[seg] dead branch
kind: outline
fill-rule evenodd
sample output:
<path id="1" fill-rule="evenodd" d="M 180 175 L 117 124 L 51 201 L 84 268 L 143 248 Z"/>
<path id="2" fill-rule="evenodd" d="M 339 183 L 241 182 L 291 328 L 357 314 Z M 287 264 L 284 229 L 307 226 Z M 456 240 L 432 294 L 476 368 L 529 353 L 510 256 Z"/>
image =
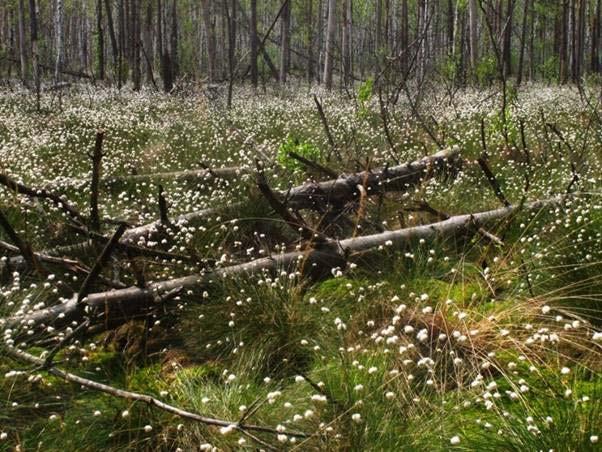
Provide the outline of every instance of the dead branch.
<path id="1" fill-rule="evenodd" d="M 16 246 L 27 263 L 42 276 L 44 276 L 45 272 L 40 264 L 31 247 L 28 243 L 21 239 L 21 238 L 16 232 L 2 211 L 0 211 L 0 226 L 6 233 Z"/>
<path id="2" fill-rule="evenodd" d="M 158 186 L 158 204 L 160 216 L 160 221 L 163 226 L 172 226 L 172 225 L 169 219 L 168 212 L 168 204 L 164 194 L 163 186 L 160 183 Z"/>
<path id="3" fill-rule="evenodd" d="M 104 155 L 102 151 L 102 147 L 104 136 L 104 131 L 98 131 L 96 134 L 95 144 L 93 153 L 88 155 L 92 160 L 91 196 L 90 197 L 90 228 L 95 231 L 100 231 L 100 222 L 98 206 L 100 176 L 102 159 Z"/>
<path id="4" fill-rule="evenodd" d="M 126 229 L 126 225 L 121 224 L 111 238 L 106 244 L 100 255 L 86 278 L 83 283 L 77 295 L 77 300 L 80 304 L 84 298 L 88 295 L 96 279 L 102 271 L 116 247 L 121 237 Z"/>
<path id="5" fill-rule="evenodd" d="M 531 178 L 533 170 L 531 158 L 526 139 L 524 119 L 523 121 L 522 117 L 519 121 L 521 142 L 527 168 L 524 175 L 525 180 L 525 184 L 523 190 L 523 196 L 526 196 L 530 188 L 531 184 Z"/>
<path id="6" fill-rule="evenodd" d="M 288 152 L 288 156 L 298 161 L 307 167 L 315 170 L 322 173 L 327 176 L 333 178 L 338 177 L 338 174 L 334 171 L 312 160 L 306 158 L 294 152 Z"/>
<path id="7" fill-rule="evenodd" d="M 328 139 L 329 143 L 331 149 L 327 157 L 327 160 L 330 160 L 330 155 L 334 152 L 339 160 L 342 161 L 342 157 L 337 147 L 333 137 L 326 117 L 324 112 L 323 107 L 316 95 L 314 95 L 314 101 L 316 105 L 323 127 Z"/>
<path id="8" fill-rule="evenodd" d="M 580 176 L 575 163 L 575 151 L 569 142 L 565 138 L 561 131 L 557 128 L 555 124 L 551 123 L 546 123 L 547 127 L 551 129 L 554 133 L 568 149 L 571 159 L 570 164 L 572 177 L 570 182 L 565 191 L 567 193 L 571 193 L 573 186 L 580 180 Z"/>
<path id="9" fill-rule="evenodd" d="M 401 164 L 396 156 L 396 151 L 389 128 L 388 114 L 383 99 L 382 94 L 382 90 L 379 86 L 378 95 L 380 110 L 381 119 L 383 124 L 383 127 L 387 141 L 390 150 L 389 154 L 393 161 L 398 165 Z"/>
<path id="10" fill-rule="evenodd" d="M 306 240 L 310 240 L 313 238 L 314 234 L 311 229 L 299 214 L 290 212 L 286 205 L 279 200 L 269 186 L 261 165 L 257 159 L 256 163 L 258 172 L 257 173 L 257 186 L 272 208 L 288 225 L 296 233 L 301 232 L 301 234 Z"/>
<path id="11" fill-rule="evenodd" d="M 86 223 L 86 219 L 67 201 L 60 196 L 44 188 L 40 189 L 29 187 L 16 181 L 4 174 L 0 174 L 0 183 L 16 193 L 22 194 L 32 198 L 40 198 L 49 200 L 58 207 L 66 212 L 74 220 L 84 224 Z"/>
<path id="12" fill-rule="evenodd" d="M 159 173 L 141 174 L 108 177 L 100 180 L 100 184 L 104 186 L 109 186 L 124 183 L 134 182 L 170 180 L 180 180 L 187 181 L 204 180 L 213 178 L 220 179 L 229 179 L 238 177 L 245 174 L 249 174 L 251 170 L 241 167 L 227 167 L 211 169 L 206 168 L 195 170 L 191 170 L 164 172 Z M 51 182 L 48 186 L 64 189 L 80 187 L 84 186 L 88 181 L 84 179 L 72 178 L 60 178 Z"/>
<path id="13" fill-rule="evenodd" d="M 477 160 L 478 163 L 481 169 L 486 176 L 488 182 L 494 192 L 496 196 L 504 206 L 508 207 L 511 205 L 510 203 L 503 193 L 496 177 L 490 168 L 487 162 L 485 152 Z"/>
<path id="14" fill-rule="evenodd" d="M 241 424 L 224 420 L 203 416 L 168 404 L 148 395 L 133 392 L 120 389 L 82 377 L 55 367 L 51 366 L 46 371 L 51 374 L 66 381 L 76 384 L 95 391 L 102 392 L 111 396 L 128 400 L 144 403 L 148 405 L 173 414 L 181 418 L 209 425 L 220 427 L 230 427 L 240 431 L 244 430 L 268 433 L 275 435 L 280 433 L 277 429 L 269 427 L 250 424 Z M 35 365 L 39 367 L 43 367 L 45 363 L 44 359 L 39 358 L 29 353 L 14 347 L 7 347 L 6 352 L 9 356 L 19 361 Z M 304 438 L 308 436 L 307 434 L 287 429 L 286 434 L 293 437 Z"/>
<path id="15" fill-rule="evenodd" d="M 157 250 L 135 245 L 124 240 L 122 240 L 115 244 L 115 248 L 121 252 L 126 253 L 128 252 L 136 256 L 144 256 L 153 258 L 157 258 L 169 260 L 180 260 L 188 262 L 194 262 L 198 261 L 195 257 L 158 250 Z M 86 235 L 92 240 L 80 244 L 62 248 L 63 250 L 68 248 L 73 249 L 79 246 L 79 251 L 88 251 L 90 246 L 95 242 L 106 244 L 111 239 L 103 235 L 79 226 L 70 224 L 66 225 L 73 230 Z"/>
<path id="16" fill-rule="evenodd" d="M 90 324 L 90 320 L 86 319 L 85 321 L 80 324 L 74 329 L 63 337 L 57 345 L 52 349 L 48 353 L 45 357 L 44 364 L 40 367 L 45 370 L 51 368 L 53 364 L 54 357 L 70 342 L 77 337 L 80 333 L 85 332 Z"/>
<path id="17" fill-rule="evenodd" d="M 90 269 L 81 262 L 77 260 L 54 256 L 37 252 L 34 252 L 34 255 L 39 262 L 43 262 L 48 264 L 61 266 L 74 273 L 89 274 Z M 0 275 L 6 270 L 12 269 L 19 272 L 31 268 L 31 263 L 29 263 L 20 255 L 9 259 L 7 263 L 0 263 Z M 117 288 L 123 288 L 127 287 L 124 283 L 99 276 L 97 278 L 100 282 L 108 287 Z M 0 240 L 0 247 L 12 253 L 21 253 L 20 249 L 17 247 Z"/>

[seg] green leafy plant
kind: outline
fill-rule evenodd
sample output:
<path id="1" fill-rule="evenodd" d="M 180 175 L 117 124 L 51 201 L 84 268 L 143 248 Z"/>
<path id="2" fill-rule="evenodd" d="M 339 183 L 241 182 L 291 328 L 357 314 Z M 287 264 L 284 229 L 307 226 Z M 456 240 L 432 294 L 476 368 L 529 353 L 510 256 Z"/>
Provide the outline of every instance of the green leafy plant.
<path id="1" fill-rule="evenodd" d="M 365 82 L 360 85 L 357 96 L 359 107 L 359 117 L 362 118 L 366 117 L 369 110 L 367 105 L 373 95 L 374 84 L 374 80 L 372 78 L 368 78 Z"/>
<path id="2" fill-rule="evenodd" d="M 497 62 L 493 56 L 485 56 L 479 61 L 475 70 L 475 75 L 477 80 L 480 85 L 489 85 L 495 79 L 497 72 Z"/>
<path id="3" fill-rule="evenodd" d="M 289 135 L 286 141 L 280 145 L 277 155 L 277 160 L 280 165 L 291 171 L 296 172 L 302 170 L 303 168 L 302 164 L 297 160 L 288 155 L 292 152 L 312 161 L 319 161 L 321 158 L 321 152 L 319 148 L 310 143 L 301 141 L 296 137 Z"/>
<path id="4" fill-rule="evenodd" d="M 559 77 L 559 70 L 558 72 L 559 65 L 559 61 L 557 57 L 553 56 L 546 59 L 538 68 L 544 80 L 551 82 Z"/>
<path id="5" fill-rule="evenodd" d="M 358 89 L 358 100 L 362 105 L 369 101 L 373 94 L 374 81 L 372 78 L 368 78 Z"/>

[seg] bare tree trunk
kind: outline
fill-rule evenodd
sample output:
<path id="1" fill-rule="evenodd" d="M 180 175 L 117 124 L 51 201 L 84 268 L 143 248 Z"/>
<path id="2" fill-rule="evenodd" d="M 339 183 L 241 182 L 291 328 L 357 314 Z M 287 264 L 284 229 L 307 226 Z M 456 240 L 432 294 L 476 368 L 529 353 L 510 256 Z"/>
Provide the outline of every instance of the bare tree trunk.
<path id="1" fill-rule="evenodd" d="M 290 32 L 291 10 L 290 3 L 291 5 L 291 0 L 287 0 L 284 5 L 280 20 L 281 29 L 280 42 L 280 63 L 279 82 L 286 85 L 289 68 L 290 44 Z"/>
<path id="2" fill-rule="evenodd" d="M 82 9 L 78 28 L 76 24 L 76 28 L 79 38 L 79 44 L 80 67 L 85 71 L 89 71 L 90 51 L 90 46 L 88 41 L 88 37 L 90 28 L 90 23 L 89 23 L 87 7 L 88 1 L 81 1 L 81 7 Z"/>
<path id="3" fill-rule="evenodd" d="M 118 0 L 118 16 L 119 38 L 119 44 L 118 67 L 118 87 L 119 89 L 123 86 L 124 82 L 124 68 L 123 66 L 125 54 L 126 31 L 125 22 L 125 11 L 124 0 Z"/>
<path id="4" fill-rule="evenodd" d="M 160 60 L 161 72 L 161 76 L 163 83 L 163 88 L 165 92 L 170 92 L 173 87 L 173 76 L 171 72 L 171 65 L 169 51 L 164 42 L 164 31 L 163 8 L 163 4 L 161 0 L 157 0 L 157 36 L 158 52 Z"/>
<path id="5" fill-rule="evenodd" d="M 201 0 L 201 3 L 204 25 L 207 38 L 207 53 L 208 59 L 207 64 L 207 74 L 210 83 L 216 81 L 216 69 L 217 65 L 216 56 L 216 46 L 215 29 L 212 22 L 211 4 L 209 0 Z"/>
<path id="6" fill-rule="evenodd" d="M 119 49 L 116 37 L 111 4 L 111 0 L 105 0 L 105 6 L 109 36 L 111 44 L 112 59 L 114 72 L 118 71 L 118 57 Z"/>
<path id="7" fill-rule="evenodd" d="M 38 12 L 35 0 L 29 0 L 31 46 L 32 50 L 32 65 L 34 85 L 36 97 L 36 108 L 38 112 L 41 106 L 40 103 L 40 91 L 41 87 L 39 67 L 38 42 L 38 27 L 37 18 Z"/>
<path id="8" fill-rule="evenodd" d="M 407 60 L 408 62 L 408 52 L 407 52 L 409 45 L 409 13 L 408 0 L 402 0 L 401 9 L 401 23 L 400 44 L 400 48 L 403 53 L 403 57 L 401 60 L 401 69 L 404 77 L 408 67 Z"/>
<path id="9" fill-rule="evenodd" d="M 25 26 L 25 13 L 24 0 L 19 0 L 18 11 L 18 29 L 19 47 L 20 69 L 20 74 L 22 83 L 25 84 L 27 83 L 27 74 L 26 49 Z"/>
<path id="10" fill-rule="evenodd" d="M 377 61 L 382 50 L 383 44 L 382 34 L 383 26 L 382 22 L 383 20 L 383 0 L 376 0 L 375 5 L 375 47 L 374 51 Z M 378 71 L 378 69 L 375 70 Z"/>
<path id="11" fill-rule="evenodd" d="M 317 39 L 317 46 L 318 54 L 316 71 L 316 79 L 319 85 L 321 83 L 323 75 L 322 71 L 323 49 L 323 43 L 324 39 L 323 26 L 324 19 L 323 8 L 324 4 L 323 0 L 318 0 L 318 12 Z"/>
<path id="12" fill-rule="evenodd" d="M 420 50 L 418 62 L 418 80 L 420 84 L 425 79 L 428 56 L 428 51 L 429 41 L 428 36 L 429 20 L 429 5 L 428 0 L 419 0 L 418 14 L 420 19 L 420 24 L 417 29 L 420 42 Z"/>
<path id="13" fill-rule="evenodd" d="M 97 0 L 96 5 L 97 32 L 98 74 L 97 76 L 99 80 L 105 80 L 105 56 L 104 39 L 103 16 L 102 0 Z"/>
<path id="14" fill-rule="evenodd" d="M 352 43 L 352 0 L 345 0 L 344 20 L 343 29 L 343 61 L 344 83 L 345 87 L 348 87 L 352 82 L 352 54 L 353 50 Z"/>
<path id="15" fill-rule="evenodd" d="M 597 74 L 600 70 L 600 45 L 601 23 L 601 0 L 597 0 L 596 8 L 594 17 L 592 21 L 591 44 L 591 73 Z"/>
<path id="16" fill-rule="evenodd" d="M 251 10 L 250 33 L 250 56 L 251 76 L 251 80 L 253 87 L 257 88 L 258 82 L 258 66 L 257 62 L 258 54 L 258 47 L 257 24 L 257 0 L 251 0 Z"/>
<path id="17" fill-rule="evenodd" d="M 478 39 L 479 41 L 478 26 L 478 15 L 477 0 L 469 0 L 469 36 L 470 58 L 471 68 L 474 74 L 477 67 L 479 58 Z"/>
<path id="18" fill-rule="evenodd" d="M 513 26 L 514 8 L 514 0 L 507 0 L 507 11 L 506 15 L 505 20 L 502 24 L 503 30 L 503 53 L 502 51 L 503 67 L 504 73 L 506 77 L 510 76 L 512 72 L 511 51 Z"/>
<path id="19" fill-rule="evenodd" d="M 179 73 L 179 64 L 178 41 L 178 23 L 177 4 L 177 0 L 172 0 L 171 19 L 170 47 L 171 65 L 171 69 L 172 79 L 175 80 Z"/>
<path id="20" fill-rule="evenodd" d="M 236 0 L 224 0 L 224 8 L 227 16 L 228 40 L 228 59 L 229 77 L 228 92 L 227 105 L 231 109 L 233 91 L 233 87 L 235 75 L 235 61 L 236 39 Z M 228 6 L 228 2 L 230 2 L 230 7 Z"/>
<path id="21" fill-rule="evenodd" d="M 55 33 L 55 57 L 54 80 L 54 85 L 56 86 L 60 83 L 61 66 L 63 55 L 63 0 L 56 0 L 55 9 L 55 19 L 54 23 Z"/>
<path id="22" fill-rule="evenodd" d="M 306 0 L 306 16 L 307 38 L 307 53 L 308 57 L 307 66 L 307 80 L 310 85 L 313 81 L 314 69 L 314 47 L 313 10 L 313 0 Z"/>
<path id="23" fill-rule="evenodd" d="M 127 62 L 127 70 L 126 81 L 128 77 L 133 65 L 132 56 L 131 36 L 132 32 L 132 27 L 131 0 L 122 0 L 124 9 L 124 55 Z"/>
<path id="24" fill-rule="evenodd" d="M 449 55 L 454 55 L 455 31 L 455 25 L 457 17 L 457 12 L 453 0 L 448 0 L 448 5 L 447 12 L 447 51 Z"/>
<path id="25" fill-rule="evenodd" d="M 159 60 L 160 69 L 162 82 L 163 82 L 163 88 L 165 92 L 169 92 L 171 90 L 171 86 L 167 86 L 171 84 L 171 80 L 166 80 L 165 74 L 164 63 L 164 54 L 163 31 L 163 17 L 162 0 L 157 0 L 157 9 L 156 13 L 157 27 L 156 50 Z"/>
<path id="26" fill-rule="evenodd" d="M 568 19 L 569 11 L 568 0 L 563 0 L 562 8 L 560 11 L 561 16 L 560 19 L 560 32 L 559 65 L 559 79 L 560 83 L 566 83 L 568 79 L 569 60 L 568 55 L 568 44 L 569 36 Z"/>
<path id="27" fill-rule="evenodd" d="M 529 37 L 529 79 L 533 80 L 535 76 L 535 47 L 534 43 L 535 39 L 535 11 L 533 11 L 530 16 Z"/>
<path id="28" fill-rule="evenodd" d="M 517 84 L 519 87 L 522 82 L 524 66 L 524 58 L 526 43 L 528 23 L 528 18 L 530 10 L 530 0 L 524 0 L 523 19 L 522 23 L 520 47 L 519 60 L 517 74 Z"/>
<path id="29" fill-rule="evenodd" d="M 576 83 L 578 80 L 579 75 L 578 66 L 578 55 L 577 48 L 578 44 L 577 31 L 577 14 L 575 2 L 578 0 L 574 0 L 570 5 L 570 22 L 571 48 L 572 52 L 571 57 L 571 77 L 573 82 Z"/>
<path id="30" fill-rule="evenodd" d="M 458 72 L 460 75 L 460 81 L 463 86 L 466 82 L 466 53 L 467 20 L 466 21 L 467 15 L 466 11 L 459 12 L 458 9 L 460 8 L 456 8 L 456 13 L 459 17 L 459 26 L 456 27 L 456 30 L 460 30 L 460 32 L 456 31 L 456 34 L 459 35 L 458 42 L 459 40 L 458 63 Z"/>
<path id="31" fill-rule="evenodd" d="M 585 41 L 586 19 L 586 12 L 587 0 L 579 0 L 578 4 L 577 31 L 577 46 L 575 51 L 577 55 L 576 56 L 577 63 L 576 80 L 579 85 L 581 77 L 583 74 L 583 67 L 585 48 Z"/>
<path id="32" fill-rule="evenodd" d="M 145 69 L 147 83 L 154 80 L 153 70 L 154 56 L 152 40 L 153 28 L 153 2 L 149 0 L 146 6 L 145 22 L 143 42 L 144 46 L 143 51 L 145 55 Z"/>
<path id="33" fill-rule="evenodd" d="M 336 0 L 328 0 L 328 20 L 326 38 L 325 60 L 324 65 L 324 73 L 323 80 L 328 90 L 332 90 L 333 76 L 333 62 L 334 44 L 336 28 Z"/>
<path id="34" fill-rule="evenodd" d="M 131 0 L 130 10 L 132 29 L 132 43 L 131 47 L 132 51 L 132 73 L 133 89 L 138 92 L 141 88 L 141 55 L 140 48 L 141 44 L 140 31 L 140 7 L 139 0 Z"/>

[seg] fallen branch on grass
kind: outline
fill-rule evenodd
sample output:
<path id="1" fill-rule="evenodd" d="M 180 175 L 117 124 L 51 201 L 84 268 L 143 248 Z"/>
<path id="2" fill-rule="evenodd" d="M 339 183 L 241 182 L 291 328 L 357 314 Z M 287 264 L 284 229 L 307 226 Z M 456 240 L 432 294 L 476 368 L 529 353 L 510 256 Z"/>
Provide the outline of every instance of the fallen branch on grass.
<path id="1" fill-rule="evenodd" d="M 95 231 L 99 231 L 101 223 L 100 221 L 98 203 L 100 189 L 99 189 L 102 159 L 104 155 L 102 148 L 104 137 L 104 131 L 97 131 L 96 136 L 94 150 L 89 156 L 91 158 L 93 170 L 92 171 L 91 186 L 90 209 L 90 228 Z"/>
<path id="2" fill-rule="evenodd" d="M 41 189 L 37 188 L 32 188 L 18 182 L 4 174 L 0 174 L 0 183 L 12 191 L 21 194 L 34 198 L 38 198 L 50 200 L 54 204 L 65 212 L 76 221 L 85 224 L 86 220 L 79 212 L 79 211 L 72 206 L 62 197 L 44 188 Z"/>
<path id="3" fill-rule="evenodd" d="M 45 273 L 44 269 L 40 266 L 39 262 L 29 243 L 28 243 L 21 239 L 8 220 L 4 215 L 2 211 L 0 211 L 0 227 L 13 242 L 23 257 L 25 261 L 43 277 Z"/>
<path id="4" fill-rule="evenodd" d="M 43 262 L 50 265 L 54 265 L 62 267 L 71 272 L 87 275 L 90 273 L 90 269 L 78 260 L 71 259 L 48 255 L 42 253 L 34 252 L 35 257 L 39 262 Z M 0 275 L 2 275 L 7 271 L 15 271 L 19 272 L 31 267 L 31 264 L 26 261 L 23 256 L 17 256 L 8 259 L 4 262 L 0 262 Z M 117 281 L 104 278 L 101 274 L 96 277 L 101 283 L 109 287 L 116 288 L 123 288 L 127 287 L 124 283 Z M 20 253 L 19 248 L 6 242 L 0 241 L 0 248 L 12 253 Z"/>
<path id="5" fill-rule="evenodd" d="M 230 428 L 240 431 L 251 431 L 267 433 L 274 435 L 282 433 L 274 428 L 264 426 L 249 424 L 245 424 L 208 417 L 179 408 L 161 401 L 149 395 L 123 390 L 79 376 L 56 367 L 52 364 L 45 370 L 50 374 L 69 382 L 71 382 L 92 390 L 100 392 L 119 398 L 143 403 L 175 415 L 181 418 L 201 423 L 212 426 Z M 8 346 L 6 350 L 7 355 L 18 361 L 34 365 L 42 369 L 47 364 L 45 360 L 17 348 Z M 299 438 L 306 438 L 308 435 L 304 433 L 290 430 L 286 430 L 286 435 Z"/>
<path id="6" fill-rule="evenodd" d="M 342 161 L 342 157 L 337 147 L 332 134 L 326 117 L 321 103 L 318 99 L 316 95 L 314 95 L 313 98 L 317 108 L 321 122 L 322 122 L 325 133 L 327 136 L 330 147 L 330 152 L 328 153 L 327 160 L 330 160 L 331 153 L 335 153 L 340 162 Z"/>

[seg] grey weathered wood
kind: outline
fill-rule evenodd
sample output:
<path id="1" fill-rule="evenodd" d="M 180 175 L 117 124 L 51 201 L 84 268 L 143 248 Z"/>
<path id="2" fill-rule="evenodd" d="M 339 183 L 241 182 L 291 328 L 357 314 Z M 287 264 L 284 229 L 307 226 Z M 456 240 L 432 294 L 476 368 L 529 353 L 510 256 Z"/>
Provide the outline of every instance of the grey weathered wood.
<path id="1" fill-rule="evenodd" d="M 90 294 L 82 301 L 91 309 L 98 309 L 107 316 L 117 312 L 125 318 L 129 315 L 135 316 L 138 311 L 150 305 L 164 294 L 174 290 L 203 289 L 218 280 L 234 276 L 239 277 L 273 272 L 280 269 L 288 269 L 302 267 L 306 273 L 321 271 L 322 276 L 327 275 L 332 268 L 344 266 L 347 255 L 386 246 L 392 249 L 401 249 L 409 242 L 420 239 L 431 240 L 438 237 L 446 237 L 471 228 L 508 217 L 519 209 L 528 210 L 537 210 L 563 202 L 563 196 L 548 199 L 481 212 L 454 216 L 446 220 L 430 224 L 341 240 L 328 242 L 316 250 L 296 251 L 280 254 L 218 269 L 204 274 L 197 274 L 153 283 L 144 288 L 134 286 L 122 289 Z M 26 324 L 64 326 L 70 322 L 80 320 L 81 311 L 77 309 L 77 295 L 68 302 L 30 313 L 20 318 L 7 319 L 9 324 L 14 325 L 21 323 Z M 107 322 L 114 319 L 104 318 Z"/>
<path id="2" fill-rule="evenodd" d="M 181 418 L 213 426 L 224 427 L 229 427 L 233 426 L 236 430 L 243 431 L 254 431 L 274 434 L 278 434 L 279 430 L 265 426 L 249 424 L 245 424 L 234 421 L 228 421 L 220 419 L 212 418 L 188 411 L 166 403 L 149 395 L 130 391 L 124 390 L 82 377 L 52 365 L 45 370 L 51 374 L 66 381 L 76 384 L 91 390 L 101 392 L 119 398 L 144 403 L 175 415 Z M 6 352 L 11 358 L 43 368 L 46 364 L 45 360 L 37 357 L 27 352 L 11 346 L 6 348 Z M 292 430 L 287 430 L 286 435 L 301 438 L 308 437 L 304 433 Z"/>

